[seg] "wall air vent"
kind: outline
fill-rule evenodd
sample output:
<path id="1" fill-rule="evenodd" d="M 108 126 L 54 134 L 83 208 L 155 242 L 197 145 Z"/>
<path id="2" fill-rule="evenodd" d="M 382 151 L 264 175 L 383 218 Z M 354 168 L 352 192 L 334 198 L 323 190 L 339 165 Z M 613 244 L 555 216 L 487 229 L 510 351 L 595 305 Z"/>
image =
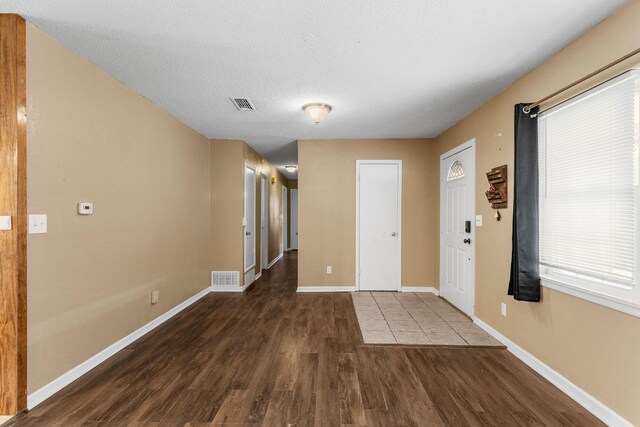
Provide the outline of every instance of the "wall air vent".
<path id="1" fill-rule="evenodd" d="M 233 97 L 229 99 L 231 99 L 238 110 L 243 111 L 253 111 L 256 109 L 255 108 L 250 99 L 246 98 L 239 98 Z"/>
<path id="2" fill-rule="evenodd" d="M 215 287 L 239 287 L 239 271 L 212 271 L 211 276 L 211 285 Z"/>

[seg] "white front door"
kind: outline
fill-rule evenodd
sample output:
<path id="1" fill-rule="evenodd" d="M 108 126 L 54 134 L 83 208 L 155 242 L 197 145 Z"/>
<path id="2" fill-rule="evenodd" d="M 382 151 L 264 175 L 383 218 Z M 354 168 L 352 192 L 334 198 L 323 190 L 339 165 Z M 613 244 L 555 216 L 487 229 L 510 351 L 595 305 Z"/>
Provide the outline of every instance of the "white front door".
<path id="1" fill-rule="evenodd" d="M 267 178 L 265 175 L 261 175 L 261 269 L 266 269 L 268 265 L 268 223 L 268 184 Z"/>
<path id="2" fill-rule="evenodd" d="M 358 289 L 362 291 L 400 291 L 401 253 L 400 229 L 401 221 L 401 199 L 402 167 L 401 161 L 357 161 L 357 260 L 356 273 Z"/>
<path id="3" fill-rule="evenodd" d="M 475 144 L 473 140 L 447 153 L 441 157 L 440 220 L 440 295 L 469 316 L 473 316 L 474 292 L 474 280 L 475 198 Z"/>
<path id="4" fill-rule="evenodd" d="M 256 261 L 255 257 L 256 231 L 256 171 L 249 166 L 245 166 L 244 203 L 244 271 L 245 273 L 254 268 Z"/>
<path id="5" fill-rule="evenodd" d="M 291 249 L 296 250 L 298 249 L 298 189 L 291 189 L 291 216 L 290 220 L 291 230 Z"/>

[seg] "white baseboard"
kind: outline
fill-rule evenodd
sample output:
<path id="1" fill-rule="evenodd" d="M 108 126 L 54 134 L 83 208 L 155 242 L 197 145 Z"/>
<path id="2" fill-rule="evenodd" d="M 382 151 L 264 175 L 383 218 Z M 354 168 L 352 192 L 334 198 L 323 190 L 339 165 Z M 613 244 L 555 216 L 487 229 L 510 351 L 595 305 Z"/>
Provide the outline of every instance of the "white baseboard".
<path id="1" fill-rule="evenodd" d="M 255 267 L 252 268 L 245 272 L 244 276 L 243 283 L 244 284 L 241 290 L 243 291 L 255 281 L 255 275 L 256 277 L 255 271 Z"/>
<path id="2" fill-rule="evenodd" d="M 255 283 L 256 279 L 255 277 L 254 279 L 251 283 L 245 284 L 240 288 L 241 292 L 243 292 L 248 288 L 254 283 Z"/>
<path id="3" fill-rule="evenodd" d="M 165 313 L 128 335 L 57 378 L 43 387 L 28 395 L 27 400 L 27 407 L 30 410 L 45 400 L 97 366 L 146 334 L 205 296 L 211 292 L 211 287 L 207 288 L 171 309 Z"/>
<path id="4" fill-rule="evenodd" d="M 436 295 L 439 295 L 439 290 L 433 287 L 426 287 L 406 286 L 402 286 L 401 288 L 401 292 L 408 292 L 421 293 L 425 292 L 432 293 Z"/>
<path id="5" fill-rule="evenodd" d="M 297 291 L 301 293 L 308 292 L 356 292 L 356 286 L 298 286 Z M 403 286 L 401 289 L 402 292 L 428 292 L 439 296 L 439 291 L 432 287 L 411 287 Z"/>
<path id="6" fill-rule="evenodd" d="M 246 283 L 242 286 L 212 286 L 209 288 L 211 293 L 212 292 L 243 292 L 262 275 L 261 271 L 257 276 L 255 276 L 253 281 L 249 283 Z"/>
<path id="7" fill-rule="evenodd" d="M 261 271 L 255 276 L 254 281 L 257 281 L 262 275 L 262 271 Z"/>
<path id="8" fill-rule="evenodd" d="M 355 292 L 355 286 L 297 286 L 297 292 L 301 293 L 312 292 Z"/>
<path id="9" fill-rule="evenodd" d="M 284 253 L 280 253 L 275 259 L 268 264 L 267 269 L 269 269 L 277 262 L 282 258 Z"/>
<path id="10" fill-rule="evenodd" d="M 248 285 L 240 287 L 241 286 L 211 286 L 210 289 L 211 292 L 243 292 L 248 286 Z"/>
<path id="11" fill-rule="evenodd" d="M 473 321 L 480 327 L 499 341 L 506 345 L 508 350 L 523 362 L 566 394 L 606 424 L 610 426 L 632 427 L 632 424 L 610 408 L 573 383 L 568 379 L 522 348 L 486 323 L 473 315 Z"/>

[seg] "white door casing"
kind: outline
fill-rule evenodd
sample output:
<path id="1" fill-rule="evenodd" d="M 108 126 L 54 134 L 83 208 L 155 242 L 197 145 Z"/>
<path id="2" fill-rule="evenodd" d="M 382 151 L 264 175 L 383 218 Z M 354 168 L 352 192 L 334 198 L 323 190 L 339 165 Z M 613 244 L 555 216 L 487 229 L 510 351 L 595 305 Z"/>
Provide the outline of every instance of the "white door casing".
<path id="1" fill-rule="evenodd" d="M 244 175 L 245 182 L 244 185 L 244 217 L 243 224 L 244 246 L 244 271 L 245 273 L 255 267 L 256 259 L 255 260 L 256 232 L 256 170 L 245 164 Z"/>
<path id="2" fill-rule="evenodd" d="M 283 252 L 288 251 L 288 235 L 287 231 L 288 227 L 287 200 L 288 191 L 287 187 L 283 186 L 282 189 L 282 243 L 281 247 Z"/>
<path id="3" fill-rule="evenodd" d="M 269 212 L 268 199 L 269 201 L 268 192 L 268 177 L 261 173 L 261 269 L 266 269 L 268 265 L 268 224 Z"/>
<path id="4" fill-rule="evenodd" d="M 356 289 L 363 291 L 399 291 L 401 287 L 401 229 L 402 207 L 402 160 L 357 160 L 356 165 Z"/>
<path id="5" fill-rule="evenodd" d="M 442 155 L 440 163 L 440 295 L 469 316 L 474 315 L 475 249 L 475 140 L 472 140 Z"/>
<path id="6" fill-rule="evenodd" d="M 291 189 L 291 216 L 290 220 L 291 230 L 291 249 L 298 250 L 298 189 Z"/>

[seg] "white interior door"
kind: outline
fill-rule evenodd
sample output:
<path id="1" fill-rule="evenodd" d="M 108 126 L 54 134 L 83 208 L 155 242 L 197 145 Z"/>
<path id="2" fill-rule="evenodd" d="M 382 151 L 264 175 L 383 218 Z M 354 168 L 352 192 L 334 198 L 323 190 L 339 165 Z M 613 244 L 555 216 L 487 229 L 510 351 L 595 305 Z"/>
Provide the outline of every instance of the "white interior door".
<path id="1" fill-rule="evenodd" d="M 261 269 L 266 269 L 269 263 L 268 256 L 268 198 L 268 181 L 266 175 L 261 175 Z"/>
<path id="2" fill-rule="evenodd" d="M 474 293 L 474 268 L 475 212 L 475 147 L 473 140 L 441 156 L 441 167 L 440 214 L 441 218 L 440 231 L 441 238 L 440 253 L 440 295 L 446 299 L 469 316 L 473 315 Z"/>
<path id="3" fill-rule="evenodd" d="M 287 188 L 283 186 L 282 189 L 282 245 L 281 245 L 283 252 L 288 250 L 288 235 L 287 231 L 288 227 L 287 200 Z"/>
<path id="4" fill-rule="evenodd" d="M 400 238 L 402 197 L 401 192 L 402 174 L 401 161 L 357 161 L 357 269 L 356 273 L 358 289 L 362 291 L 400 291 L 401 259 L 401 242 Z"/>
<path id="5" fill-rule="evenodd" d="M 255 260 L 256 228 L 256 171 L 249 166 L 245 166 L 244 209 L 244 271 L 245 273 L 255 267 L 256 259 Z"/>
<path id="6" fill-rule="evenodd" d="M 298 249 L 298 189 L 291 189 L 291 216 L 290 220 L 291 230 L 291 249 L 296 250 Z"/>

